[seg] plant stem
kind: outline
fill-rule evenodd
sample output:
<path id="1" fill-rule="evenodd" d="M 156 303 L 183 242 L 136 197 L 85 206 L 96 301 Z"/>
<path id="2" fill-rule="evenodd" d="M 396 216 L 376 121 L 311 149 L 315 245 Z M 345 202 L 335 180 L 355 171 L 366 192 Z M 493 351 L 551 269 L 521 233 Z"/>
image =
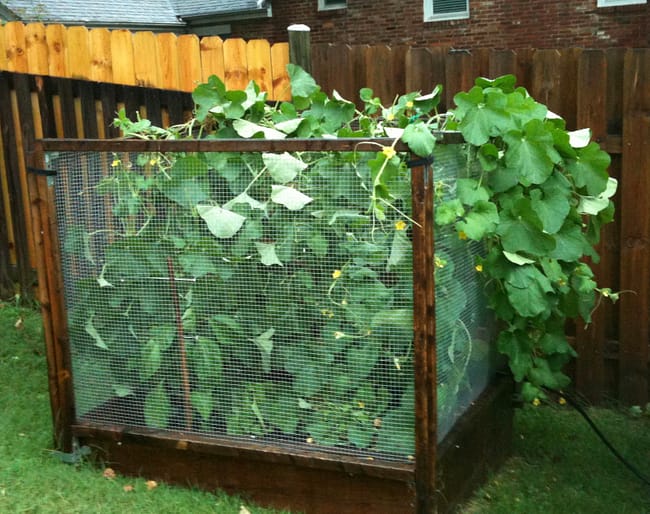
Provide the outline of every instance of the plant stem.
<path id="1" fill-rule="evenodd" d="M 168 267 L 169 279 L 170 288 L 175 315 L 179 345 L 181 375 L 184 394 L 184 405 L 186 429 L 191 431 L 192 425 L 192 412 L 189 376 L 184 338 L 184 333 L 178 295 L 175 280 L 174 268 L 172 258 L 168 257 L 167 261 Z"/>

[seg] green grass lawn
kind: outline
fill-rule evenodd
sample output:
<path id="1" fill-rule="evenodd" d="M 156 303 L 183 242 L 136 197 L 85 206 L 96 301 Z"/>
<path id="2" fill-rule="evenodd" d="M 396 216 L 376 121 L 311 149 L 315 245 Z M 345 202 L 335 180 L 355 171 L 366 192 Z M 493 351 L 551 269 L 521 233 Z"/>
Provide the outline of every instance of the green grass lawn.
<path id="1" fill-rule="evenodd" d="M 0 434 L 0 512 L 15 513 L 188 513 L 269 514 L 276 511 L 259 508 L 244 499 L 163 485 L 148 490 L 145 478 L 103 478 L 102 469 L 85 464 L 74 466 L 61 463 L 52 453 L 51 422 L 40 317 L 37 312 L 0 302 Z M 466 513 L 518 513 L 533 514 L 596 513 L 617 514 L 650 512 L 650 488 L 642 484 L 612 456 L 578 414 L 569 407 L 521 409 L 516 415 L 514 456 L 490 480 L 460 512 Z M 645 474 L 650 475 L 650 416 L 632 417 L 621 411 L 591 408 L 590 413 L 623 454 L 628 456 Z"/>

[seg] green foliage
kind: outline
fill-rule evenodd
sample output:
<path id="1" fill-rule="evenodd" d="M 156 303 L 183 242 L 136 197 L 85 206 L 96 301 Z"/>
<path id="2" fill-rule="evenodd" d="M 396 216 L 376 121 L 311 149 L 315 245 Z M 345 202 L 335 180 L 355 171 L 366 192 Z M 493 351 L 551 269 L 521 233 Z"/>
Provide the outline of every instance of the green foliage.
<path id="1" fill-rule="evenodd" d="M 610 199 L 616 191 L 616 181 L 608 177 L 609 156 L 594 143 L 588 143 L 588 132 L 567 133 L 563 120 L 548 115 L 546 107 L 536 102 L 521 88 L 514 88 L 514 77 L 507 76 L 493 80 L 479 79 L 469 92 L 455 95 L 457 107 L 452 113 L 448 127 L 456 127 L 473 146 L 482 171 L 481 178 L 476 182 L 459 182 L 459 198 L 440 205 L 436 221 L 442 225 L 453 224 L 469 238 L 487 242 L 488 254 L 481 262 L 481 269 L 486 281 L 490 305 L 504 324 L 498 340 L 498 349 L 506 355 L 515 379 L 525 382 L 522 393 L 526 402 L 543 395 L 542 388 L 558 389 L 567 385 L 568 379 L 560 370 L 574 353 L 564 335 L 564 321 L 569 317 L 581 316 L 588 323 L 599 292 L 585 257 L 595 260 L 599 258 L 593 249 L 601 225 L 611 220 L 613 209 Z M 490 204 L 490 217 L 486 219 L 483 201 Z"/>
<path id="2" fill-rule="evenodd" d="M 145 423 L 162 429 L 171 425 L 179 401 L 191 404 L 202 431 L 224 424 L 227 434 L 299 438 L 310 443 L 408 455 L 413 452 L 412 272 L 409 170 L 393 144 L 368 152 L 272 154 L 143 154 L 125 163 L 116 156 L 112 171 L 94 190 L 112 209 L 116 226 L 103 255 L 96 254 L 95 234 L 76 226 L 68 229 L 64 250 L 97 270 L 96 276 L 75 284 L 76 300 L 70 314 L 70 326 L 78 358 L 106 378 L 106 388 L 119 396 L 143 391 Z M 468 368 L 481 354 L 482 342 L 474 340 L 462 320 L 463 313 L 478 307 L 470 303 L 455 271 L 476 269 L 485 279 L 486 302 L 504 323 L 496 346 L 506 357 L 528 400 L 541 395 L 541 387 L 562 388 L 568 380 L 560 371 L 573 352 L 562 332 L 565 318 L 580 315 L 588 321 L 598 290 L 583 256 L 597 257 L 592 249 L 601 225 L 611 219 L 615 183 L 606 175 L 607 154 L 564 131 L 563 121 L 547 118 L 547 109 L 536 102 L 508 76 L 491 81 L 479 79 L 474 89 L 456 96 L 458 108 L 444 117 L 437 113 L 440 88 L 427 95 L 408 93 L 386 108 L 370 89 L 361 90 L 362 110 L 336 93 L 328 98 L 303 69 L 289 65 L 294 100 L 271 106 L 253 82 L 243 91 L 228 91 L 216 76 L 195 89 L 196 116 L 183 126 L 159 129 L 142 120 L 131 122 L 121 113 L 115 123 L 128 135 L 147 138 L 186 138 L 388 137 L 406 142 L 414 153 L 428 157 L 435 149 L 435 130 L 459 129 L 468 142 L 466 154 L 454 156 L 463 176 L 436 182 L 436 220 L 440 241 L 435 254 L 438 333 L 438 367 L 446 378 L 437 391 L 440 413 L 451 417 L 468 383 Z M 163 323 L 176 318 L 169 295 L 177 296 L 187 355 L 186 371 L 179 364 L 178 326 Z M 455 252 L 464 240 L 484 242 L 486 253 Z M 181 281 L 174 292 L 163 280 L 152 286 L 150 277 L 168 277 L 170 267 Z M 127 367 L 119 381 L 110 381 L 112 367 Z M 188 371 L 191 390 L 183 392 L 183 372 Z"/>

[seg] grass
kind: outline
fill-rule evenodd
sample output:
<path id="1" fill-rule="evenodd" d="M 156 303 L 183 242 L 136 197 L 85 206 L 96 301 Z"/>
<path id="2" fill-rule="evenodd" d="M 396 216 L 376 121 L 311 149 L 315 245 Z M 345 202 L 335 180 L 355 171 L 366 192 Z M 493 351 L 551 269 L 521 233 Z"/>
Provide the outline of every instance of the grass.
<path id="1" fill-rule="evenodd" d="M 465 514 L 509 514 L 513 513 L 540 514 L 588 513 L 593 514 L 633 514 L 650 513 L 650 488 L 639 480 L 613 456 L 579 414 L 571 407 L 545 407 L 535 408 L 531 406 L 516 412 L 514 454 L 461 511 Z M 588 414 L 613 445 L 646 477 L 650 477 L 650 416 L 633 417 L 622 409 L 589 408 Z"/>
<path id="2" fill-rule="evenodd" d="M 0 302 L 0 405 L 4 406 L 0 420 L 0 512 L 15 513 L 153 513 L 199 513 L 238 514 L 247 510 L 252 514 L 270 514 L 278 511 L 260 508 L 241 498 L 160 484 L 149 491 L 144 478 L 117 477 L 109 480 L 103 477 L 102 469 L 86 464 L 75 466 L 62 463 L 52 455 L 51 422 L 40 317 L 36 312 Z M 639 481 L 613 457 L 579 415 L 569 407 L 533 407 L 519 410 L 516 415 L 514 455 L 460 511 L 464 514 L 517 513 L 532 514 L 597 513 L 650 513 L 650 489 Z M 650 475 L 650 416 L 631 417 L 626 411 L 614 409 L 590 409 L 589 413 L 621 452 L 632 460 L 646 475 Z"/>
<path id="3" fill-rule="evenodd" d="M 61 463 L 52 453 L 52 428 L 40 315 L 32 310 L 18 308 L 0 301 L 0 403 L 3 407 L 0 419 L 0 513 L 72 513 L 115 514 L 136 513 L 140 514 L 193 513 L 246 514 L 242 506 L 253 514 L 271 514 L 279 511 L 260 508 L 240 498 L 160 484 L 154 489 L 148 490 L 145 478 L 117 477 L 111 480 L 103 477 L 103 470 L 87 464 L 75 466 Z"/>

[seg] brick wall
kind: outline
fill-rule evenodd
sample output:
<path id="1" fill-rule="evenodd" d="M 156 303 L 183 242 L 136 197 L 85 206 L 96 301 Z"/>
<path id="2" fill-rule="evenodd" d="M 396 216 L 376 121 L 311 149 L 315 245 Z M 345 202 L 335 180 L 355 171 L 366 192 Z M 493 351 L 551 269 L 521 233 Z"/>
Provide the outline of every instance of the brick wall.
<path id="1" fill-rule="evenodd" d="M 385 0 L 378 2 L 363 0 L 348 0 L 348 9 L 318 12 L 316 0 L 272 0 L 273 18 L 261 21 L 238 22 L 232 24 L 233 36 L 248 38 L 265 38 L 274 42 L 287 40 L 286 28 L 295 22 L 310 25 L 313 43 L 327 43 L 370 44 L 385 43 L 393 45 L 406 44 L 414 46 L 440 45 L 461 48 L 504 48 L 619 47 L 650 47 L 650 4 L 603 8 L 596 8 L 596 0 L 470 0 L 470 19 L 462 20 L 423 23 L 423 0 Z"/>

